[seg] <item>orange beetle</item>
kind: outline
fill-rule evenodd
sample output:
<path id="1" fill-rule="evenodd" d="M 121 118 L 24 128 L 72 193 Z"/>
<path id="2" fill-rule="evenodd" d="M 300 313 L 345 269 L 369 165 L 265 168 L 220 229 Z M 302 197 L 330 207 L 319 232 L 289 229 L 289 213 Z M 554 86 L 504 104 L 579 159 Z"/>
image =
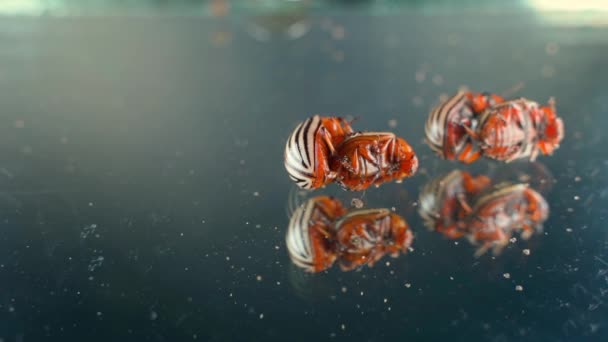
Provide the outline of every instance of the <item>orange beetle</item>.
<path id="1" fill-rule="evenodd" d="M 550 100 L 548 106 L 539 106 L 536 102 L 521 98 L 521 99 L 504 102 L 488 109 L 480 116 L 477 130 L 467 129 L 470 136 L 480 142 L 483 155 L 493 159 L 509 162 L 516 159 L 527 158 L 531 161 L 535 160 L 539 153 L 552 154 L 554 150 L 558 148 L 564 134 L 563 122 L 555 113 L 555 100 Z"/>
<path id="2" fill-rule="evenodd" d="M 328 268 L 333 264 L 336 259 L 335 233 L 334 224 L 335 220 L 344 215 L 346 211 L 339 200 L 325 196 L 318 196 L 309 200 L 296 209 L 290 220 L 286 237 L 286 244 L 289 255 L 294 264 L 310 272 L 319 272 Z"/>
<path id="3" fill-rule="evenodd" d="M 366 132 L 349 135 L 338 148 L 331 164 L 331 169 L 336 172 L 335 181 L 347 190 L 358 191 L 366 189 L 371 185 L 378 186 L 384 182 L 395 181 L 400 182 L 403 178 L 411 176 L 418 170 L 418 160 L 412 147 L 403 139 L 396 137 L 393 133 L 383 132 Z"/>
<path id="4" fill-rule="evenodd" d="M 300 188 L 309 189 L 316 189 L 330 182 L 335 178 L 335 174 L 330 170 L 329 165 L 330 157 L 335 153 L 336 147 L 343 142 L 346 136 L 353 133 L 353 131 L 349 123 L 342 118 L 336 117 L 323 117 L 316 115 L 301 123 L 297 126 L 289 137 L 286 144 L 284 152 L 284 165 L 290 177 Z"/>
<path id="5" fill-rule="evenodd" d="M 502 97 L 488 93 L 477 93 L 464 91 L 460 91 L 434 108 L 430 113 L 425 125 L 425 131 L 426 141 L 433 151 L 443 158 L 450 160 L 458 160 L 467 163 L 474 161 L 480 156 L 481 152 L 477 143 L 467 134 L 467 130 L 474 130 L 477 122 L 476 118 L 487 109 L 495 105 L 504 101 Z"/>
<path id="6" fill-rule="evenodd" d="M 472 198 L 490 186 L 491 181 L 487 176 L 481 175 L 475 177 L 465 171 L 455 170 L 444 176 L 436 179 L 426 185 L 421 192 L 419 199 L 419 213 L 424 220 L 427 227 L 440 233 L 451 239 L 456 239 L 464 236 L 468 233 L 466 227 L 463 222 L 467 215 L 472 214 Z"/>
<path id="7" fill-rule="evenodd" d="M 364 265 L 372 266 L 386 254 L 396 257 L 401 253 L 405 253 L 412 243 L 413 235 L 407 224 L 403 218 L 387 209 L 370 209 L 350 212 L 336 222 L 336 234 L 338 261 L 342 270 L 349 271 Z"/>
<path id="8" fill-rule="evenodd" d="M 465 222 L 469 231 L 469 240 L 474 243 L 482 245 L 475 255 L 480 255 L 486 252 L 489 248 L 493 248 L 494 253 L 498 253 L 507 243 L 514 232 L 521 231 L 521 237 L 526 240 L 536 232 L 542 231 L 542 224 L 548 218 L 549 210 L 546 200 L 537 192 L 529 188 L 527 184 L 510 184 L 506 183 L 497 185 L 479 196 L 476 200 L 472 213 Z"/>

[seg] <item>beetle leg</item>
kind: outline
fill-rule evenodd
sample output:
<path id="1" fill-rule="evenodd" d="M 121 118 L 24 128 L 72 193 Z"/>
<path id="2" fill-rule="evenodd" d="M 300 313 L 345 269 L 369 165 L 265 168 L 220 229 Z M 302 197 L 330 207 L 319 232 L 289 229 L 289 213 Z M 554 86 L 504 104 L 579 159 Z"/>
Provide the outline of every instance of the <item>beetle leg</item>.
<path id="1" fill-rule="evenodd" d="M 341 117 L 339 118 L 343 125 L 343 128 L 346 134 L 349 135 L 354 133 L 354 131 L 351 126 L 352 123 L 358 119 L 359 118 L 355 118 L 349 121 Z"/>
<path id="2" fill-rule="evenodd" d="M 332 143 L 326 128 L 324 127 L 322 127 L 320 131 L 321 134 L 324 141 L 328 147 L 330 151 L 331 155 L 335 155 L 336 151 L 335 148 Z"/>
<path id="3" fill-rule="evenodd" d="M 473 213 L 471 212 L 473 211 L 472 209 L 468 204 L 465 197 L 465 194 L 461 193 L 458 193 L 457 195 L 457 199 L 459 203 L 463 208 L 467 214 Z"/>
<path id="4" fill-rule="evenodd" d="M 522 227 L 523 232 L 522 230 L 521 236 L 523 240 L 527 240 L 533 235 L 534 231 L 533 227 L 527 224 L 524 224 Z"/>
<path id="5" fill-rule="evenodd" d="M 486 242 L 479 248 L 478 248 L 474 254 L 474 258 L 478 258 L 485 254 L 490 248 L 492 244 L 493 243 L 487 242 Z"/>
<path id="6" fill-rule="evenodd" d="M 468 125 L 462 124 L 462 126 L 465 131 L 472 139 L 477 140 L 479 139 L 479 135 L 470 127 Z"/>
<path id="7" fill-rule="evenodd" d="M 481 151 L 477 151 L 473 153 L 471 153 L 472 149 L 471 145 L 467 145 L 464 151 L 460 154 L 458 159 L 463 162 L 468 164 L 473 162 L 478 159 L 481 155 Z"/>

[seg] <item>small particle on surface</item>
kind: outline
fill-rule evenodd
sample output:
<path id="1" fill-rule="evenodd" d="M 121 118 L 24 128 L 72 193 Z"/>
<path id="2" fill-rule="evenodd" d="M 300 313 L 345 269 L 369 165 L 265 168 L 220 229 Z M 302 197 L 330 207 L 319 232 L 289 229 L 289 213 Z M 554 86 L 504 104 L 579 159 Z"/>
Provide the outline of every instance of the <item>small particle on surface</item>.
<path id="1" fill-rule="evenodd" d="M 521 252 L 523 252 L 523 254 L 527 256 L 530 255 L 530 249 L 525 249 Z"/>
<path id="2" fill-rule="evenodd" d="M 99 311 L 95 314 L 98 316 L 102 316 L 102 312 L 99 312 Z"/>
<path id="3" fill-rule="evenodd" d="M 410 288 L 411 286 L 411 284 L 409 283 L 405 283 L 405 285 L 404 285 L 406 288 Z"/>
<path id="4" fill-rule="evenodd" d="M 263 319 L 264 318 L 264 314 L 262 312 L 259 316 L 260 319 Z"/>
<path id="5" fill-rule="evenodd" d="M 345 30 L 343 26 L 334 26 L 331 32 L 332 38 L 335 40 L 340 40 L 344 39 L 345 35 Z"/>
<path id="6" fill-rule="evenodd" d="M 550 42 L 546 44 L 545 48 L 545 52 L 549 55 L 556 55 L 559 50 L 559 46 L 557 43 L 553 42 Z"/>
<path id="7" fill-rule="evenodd" d="M 388 126 L 391 128 L 396 128 L 397 126 L 397 120 L 395 119 L 390 119 L 388 122 Z"/>
<path id="8" fill-rule="evenodd" d="M 256 278 L 257 281 L 262 281 L 262 276 L 261 275 L 257 275 Z"/>
<path id="9" fill-rule="evenodd" d="M 362 208 L 364 205 L 363 201 L 361 199 L 357 198 L 353 198 L 351 201 L 351 206 L 352 206 L 358 209 Z"/>
<path id="10" fill-rule="evenodd" d="M 415 74 L 415 80 L 419 83 L 421 83 L 425 81 L 426 77 L 426 73 L 423 71 L 417 71 Z"/>
<path id="11" fill-rule="evenodd" d="M 342 331 L 346 330 L 346 328 L 345 324 L 341 324 L 341 330 L 344 330 Z"/>
<path id="12" fill-rule="evenodd" d="M 259 192 L 255 191 L 257 192 L 253 192 L 253 196 L 256 197 L 258 197 L 260 195 Z"/>
<path id="13" fill-rule="evenodd" d="M 339 51 L 333 51 L 332 54 L 332 59 L 336 62 L 343 62 L 345 56 L 343 51 L 337 50 Z"/>
<path id="14" fill-rule="evenodd" d="M 513 237 L 509 240 L 511 243 L 515 243 L 517 240 L 517 238 Z"/>
<path id="15" fill-rule="evenodd" d="M 435 75 L 432 80 L 432 82 L 436 85 L 442 85 L 444 82 L 444 80 L 442 76 L 440 75 Z"/>
<path id="16" fill-rule="evenodd" d="M 158 314 L 154 311 L 151 311 L 149 316 L 150 320 L 154 321 L 155 320 L 158 318 Z"/>
<path id="17" fill-rule="evenodd" d="M 361 290 L 360 295 L 363 296 L 364 294 L 363 290 L 362 292 Z"/>
<path id="18" fill-rule="evenodd" d="M 574 200 L 578 201 L 580 198 L 579 196 L 574 196 Z"/>
<path id="19" fill-rule="evenodd" d="M 576 176 L 574 179 L 575 182 L 580 182 L 581 181 L 581 177 L 580 176 Z"/>
<path id="20" fill-rule="evenodd" d="M 511 275 L 510 277 L 510 273 L 504 273 L 503 276 L 505 279 L 510 279 Z"/>
<path id="21" fill-rule="evenodd" d="M 389 267 L 391 265 L 390 261 L 387 261 L 385 264 L 385 266 Z"/>
<path id="22" fill-rule="evenodd" d="M 343 286 L 341 288 L 341 292 L 344 293 L 348 292 L 347 291 L 347 287 Z"/>
<path id="23" fill-rule="evenodd" d="M 572 228 L 566 228 L 566 232 L 571 233 L 573 231 Z"/>
<path id="24" fill-rule="evenodd" d="M 515 290 L 519 292 L 523 291 L 523 287 L 520 285 L 516 285 L 515 288 Z"/>
<path id="25" fill-rule="evenodd" d="M 386 303 L 388 302 L 388 299 L 386 298 L 384 298 L 383 302 Z"/>
<path id="26" fill-rule="evenodd" d="M 544 65 L 541 70 L 541 75 L 545 78 L 552 78 L 555 74 L 556 72 L 555 67 L 548 65 Z"/>
<path id="27" fill-rule="evenodd" d="M 232 33 L 227 31 L 215 31 L 210 35 L 212 44 L 216 46 L 225 46 L 231 43 L 232 39 Z"/>
<path id="28" fill-rule="evenodd" d="M 450 280 L 454 280 L 454 277 L 450 276 L 449 278 Z"/>

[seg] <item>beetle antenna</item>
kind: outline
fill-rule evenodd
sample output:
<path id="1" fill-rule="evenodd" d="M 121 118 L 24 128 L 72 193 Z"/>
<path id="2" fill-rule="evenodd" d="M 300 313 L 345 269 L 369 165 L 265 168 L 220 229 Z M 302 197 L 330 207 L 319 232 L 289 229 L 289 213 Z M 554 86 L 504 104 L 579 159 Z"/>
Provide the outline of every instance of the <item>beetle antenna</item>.
<path id="1" fill-rule="evenodd" d="M 509 88 L 505 90 L 502 91 L 500 95 L 504 98 L 509 98 L 513 96 L 513 95 L 517 93 L 525 87 L 525 82 L 521 81 L 520 81 Z"/>

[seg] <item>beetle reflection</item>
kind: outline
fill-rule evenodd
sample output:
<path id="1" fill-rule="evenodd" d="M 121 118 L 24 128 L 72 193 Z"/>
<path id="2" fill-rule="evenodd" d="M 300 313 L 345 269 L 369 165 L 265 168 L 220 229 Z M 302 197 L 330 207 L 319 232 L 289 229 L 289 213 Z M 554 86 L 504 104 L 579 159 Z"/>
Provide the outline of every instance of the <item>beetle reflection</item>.
<path id="1" fill-rule="evenodd" d="M 403 218 L 387 209 L 370 209 L 347 211 L 338 199 L 325 196 L 319 196 L 310 199 L 298 208 L 291 217 L 286 237 L 287 250 L 293 263 L 309 272 L 319 272 L 327 269 L 337 262 L 343 271 L 350 271 L 365 265 L 372 266 L 386 254 L 396 257 L 407 251 L 413 239 L 413 235 L 406 222 Z"/>
<path id="2" fill-rule="evenodd" d="M 517 234 L 526 240 L 536 233 L 540 233 L 549 213 L 548 204 L 541 194 L 523 183 L 510 183 L 506 182 L 493 185 L 490 179 L 483 175 L 473 176 L 464 171 L 456 170 L 444 176 L 433 180 L 424 187 L 420 197 L 420 205 L 419 212 L 427 227 L 442 234 L 451 239 L 466 237 L 472 244 L 480 246 L 476 252 L 476 256 L 484 255 L 490 248 L 496 255 L 507 245 L 511 237 Z"/>

